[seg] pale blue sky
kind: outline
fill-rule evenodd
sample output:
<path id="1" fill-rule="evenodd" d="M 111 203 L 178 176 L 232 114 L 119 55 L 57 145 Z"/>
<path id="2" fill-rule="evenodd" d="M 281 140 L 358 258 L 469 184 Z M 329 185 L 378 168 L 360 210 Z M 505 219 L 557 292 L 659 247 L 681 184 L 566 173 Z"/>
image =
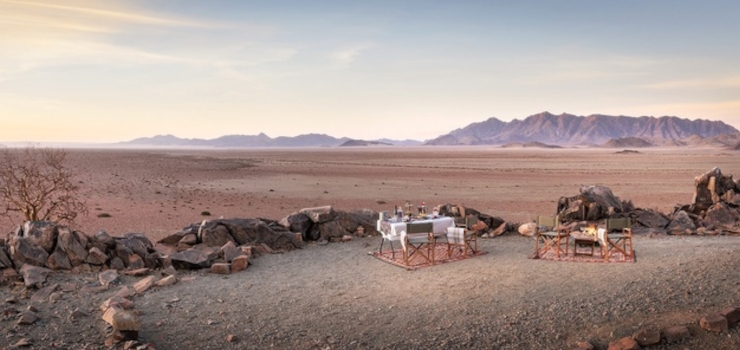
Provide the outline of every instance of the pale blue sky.
<path id="1" fill-rule="evenodd" d="M 263 132 L 272 137 L 316 133 L 364 139 L 389 138 L 426 140 L 493 116 L 502 120 L 521 119 L 539 112 L 644 116 L 676 116 L 684 118 L 721 120 L 740 129 L 740 1 L 262 1 L 92 1 L 44 1 L 0 0 L 0 142 L 115 142 L 165 133 L 188 138 L 212 138 L 229 134 L 255 134 Z"/>

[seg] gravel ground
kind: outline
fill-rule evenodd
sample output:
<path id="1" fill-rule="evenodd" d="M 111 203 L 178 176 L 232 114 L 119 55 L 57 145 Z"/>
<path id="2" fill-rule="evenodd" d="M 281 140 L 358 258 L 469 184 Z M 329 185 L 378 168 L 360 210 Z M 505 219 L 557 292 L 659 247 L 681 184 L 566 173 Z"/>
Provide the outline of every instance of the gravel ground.
<path id="1" fill-rule="evenodd" d="M 380 244 L 378 236 L 322 246 L 310 244 L 303 250 L 257 257 L 247 270 L 226 276 L 181 271 L 180 282 L 172 286 L 156 287 L 132 298 L 144 325 L 139 339 L 158 349 L 479 349 L 561 349 L 573 347 L 578 341 L 589 341 L 599 349 L 606 349 L 608 342 L 631 334 L 647 324 L 661 328 L 680 324 L 689 326 L 692 337 L 677 344 L 662 344 L 649 349 L 740 349 L 740 326 L 731 327 L 728 333 L 716 334 L 705 332 L 697 326 L 702 315 L 740 304 L 737 254 L 740 250 L 736 237 L 635 237 L 637 263 L 590 263 L 558 262 L 528 259 L 533 250 L 532 239 L 514 235 L 480 240 L 480 247 L 489 254 L 466 260 L 410 271 L 390 265 L 367 254 Z M 98 283 L 96 274 L 53 273 L 49 280 L 68 290 L 39 303 L 26 298 L 32 294 L 19 286 L 0 287 L 4 310 L 25 310 L 33 304 L 41 318 L 33 325 L 21 326 L 6 311 L 0 325 L 7 331 L 0 339 L 0 349 L 8 348 L 23 338 L 32 343 L 27 349 L 104 349 L 105 329 L 98 306 L 121 287 L 116 286 L 107 291 L 83 293 L 81 287 Z M 123 284 L 131 286 L 140 278 L 124 276 Z M 72 318 L 74 309 L 83 310 L 88 315 Z M 232 342 L 226 341 L 229 335 L 236 336 Z"/>

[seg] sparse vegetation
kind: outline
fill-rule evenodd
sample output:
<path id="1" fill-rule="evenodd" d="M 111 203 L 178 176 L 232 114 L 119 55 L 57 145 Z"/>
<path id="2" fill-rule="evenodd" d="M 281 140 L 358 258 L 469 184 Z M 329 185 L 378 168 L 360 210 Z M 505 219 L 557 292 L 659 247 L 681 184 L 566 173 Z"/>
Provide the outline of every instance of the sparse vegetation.
<path id="1" fill-rule="evenodd" d="M 211 215 L 210 211 L 202 211 L 200 214 L 203 216 L 209 216 Z"/>
<path id="2" fill-rule="evenodd" d="M 0 151 L 0 201 L 4 202 L 3 208 L 0 208 L 0 215 L 13 219 L 17 213 L 22 214 L 24 220 L 29 221 L 46 220 L 56 222 L 73 222 L 78 215 L 87 213 L 87 206 L 79 196 L 79 188 L 74 180 L 77 174 L 75 170 L 66 167 L 67 151 L 62 149 L 40 148 L 30 146 L 22 149 L 14 149 L 8 148 Z"/>

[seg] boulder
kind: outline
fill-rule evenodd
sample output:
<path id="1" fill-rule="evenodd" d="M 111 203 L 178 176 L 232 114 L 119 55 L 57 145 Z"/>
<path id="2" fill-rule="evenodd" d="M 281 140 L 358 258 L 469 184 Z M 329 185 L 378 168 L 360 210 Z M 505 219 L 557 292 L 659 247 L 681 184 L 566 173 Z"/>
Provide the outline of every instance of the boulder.
<path id="1" fill-rule="evenodd" d="M 537 227 L 536 223 L 532 222 L 528 223 L 526 223 L 519 226 L 518 231 L 521 235 L 531 237 L 533 237 L 536 231 Z"/>
<path id="2" fill-rule="evenodd" d="M 103 265 L 107 262 L 108 258 L 109 257 L 98 248 L 97 247 L 93 247 L 88 251 L 88 255 L 85 261 L 90 264 L 93 265 Z"/>
<path id="3" fill-rule="evenodd" d="M 693 214 L 699 214 L 720 201 L 723 196 L 730 190 L 734 190 L 736 186 L 731 176 L 724 176 L 719 168 L 715 167 L 706 173 L 695 178 L 695 190 L 690 209 Z"/>
<path id="4" fill-rule="evenodd" d="M 231 264 L 227 263 L 214 263 L 211 267 L 211 273 L 218 274 L 222 274 L 227 275 L 231 273 Z"/>
<path id="5" fill-rule="evenodd" d="M 31 303 L 36 304 L 43 303 L 50 299 L 51 294 L 60 286 L 57 284 L 53 284 L 46 287 L 40 288 L 32 295 L 30 299 Z"/>
<path id="6" fill-rule="evenodd" d="M 136 294 L 141 294 L 145 291 L 154 286 L 156 277 L 154 276 L 149 276 L 140 280 L 134 284 L 133 288 Z"/>
<path id="7" fill-rule="evenodd" d="M 161 287 L 172 285 L 176 283 L 178 278 L 174 275 L 170 275 L 165 277 L 164 277 L 159 280 L 155 282 L 155 285 Z"/>
<path id="8" fill-rule="evenodd" d="M 29 264 L 24 264 L 20 269 L 20 273 L 24 281 L 24 285 L 27 287 L 39 286 L 45 282 L 48 274 L 49 270 L 45 268 L 31 265 Z"/>
<path id="9" fill-rule="evenodd" d="M 135 253 L 130 249 L 130 248 L 123 244 L 116 244 L 114 253 L 116 257 L 118 257 L 124 265 L 124 267 L 129 265 L 125 265 L 130 261 L 130 256 Z"/>
<path id="10" fill-rule="evenodd" d="M 650 346 L 659 344 L 661 340 L 661 334 L 660 330 L 656 327 L 652 326 L 647 326 L 638 330 L 633 336 L 633 337 L 637 342 L 640 346 Z"/>
<path id="11" fill-rule="evenodd" d="M 221 247 L 221 255 L 225 262 L 230 263 L 233 259 L 242 254 L 241 249 L 237 248 L 232 241 L 230 241 Z"/>
<path id="12" fill-rule="evenodd" d="M 357 235 L 357 231 L 358 227 L 362 227 L 364 232 L 368 234 L 376 234 L 376 219 L 374 219 L 374 212 L 370 211 L 362 211 L 352 212 L 337 211 L 334 221 L 335 221 L 347 232 Z"/>
<path id="13" fill-rule="evenodd" d="M 53 270 L 71 270 L 72 266 L 65 252 L 63 252 L 61 248 L 57 246 L 52 254 L 48 258 L 44 265 Z"/>
<path id="14" fill-rule="evenodd" d="M 98 274 L 98 279 L 101 286 L 107 287 L 112 284 L 117 284 L 121 281 L 119 275 L 116 270 L 111 269 L 109 270 L 105 270 Z"/>
<path id="15" fill-rule="evenodd" d="M 149 251 L 153 246 L 150 240 L 142 233 L 127 233 L 121 238 L 115 238 L 116 244 L 116 248 L 121 245 L 125 246 L 127 248 L 132 252 L 138 255 L 142 258 L 146 256 Z M 118 256 L 120 257 L 126 261 L 123 256 Z"/>
<path id="16" fill-rule="evenodd" d="M 122 270 L 126 268 L 122 259 L 118 257 L 112 257 L 110 260 L 110 268 L 116 270 Z"/>
<path id="17" fill-rule="evenodd" d="M 232 272 L 236 272 L 241 271 L 247 269 L 248 265 L 249 258 L 245 255 L 240 255 L 232 260 L 231 264 L 231 268 Z"/>
<path id="18" fill-rule="evenodd" d="M 196 246 L 192 248 L 178 253 L 170 257 L 172 264 L 172 266 L 178 269 L 197 269 L 210 267 L 213 261 L 218 258 L 220 249 L 215 247 L 200 246 Z"/>
<path id="19" fill-rule="evenodd" d="M 338 221 L 328 221 L 318 225 L 320 232 L 320 239 L 331 240 L 332 237 L 341 239 L 341 237 L 348 233 L 341 225 Z"/>
<path id="20" fill-rule="evenodd" d="M 174 246 L 175 245 L 182 240 L 183 237 L 188 234 L 194 234 L 198 232 L 196 231 L 193 232 L 192 228 L 189 230 L 184 230 L 170 235 L 156 242 L 158 243 L 170 246 Z"/>
<path id="21" fill-rule="evenodd" d="M 288 251 L 302 247 L 302 241 L 296 239 L 295 235 L 286 228 L 276 222 L 272 222 L 262 219 L 232 219 L 228 220 L 217 220 L 217 222 L 227 228 L 236 241 L 237 245 L 258 245 L 263 243 L 275 250 Z"/>
<path id="22" fill-rule="evenodd" d="M 85 247 L 88 241 L 83 234 L 71 231 L 68 227 L 61 227 L 58 229 L 57 248 L 64 253 L 72 266 L 80 266 L 85 260 L 87 258 L 88 252 Z"/>
<path id="23" fill-rule="evenodd" d="M 194 233 L 190 233 L 185 235 L 176 243 L 179 245 L 185 245 L 192 246 L 198 244 L 198 235 Z"/>
<path id="24" fill-rule="evenodd" d="M 154 246 L 153 249 L 161 254 L 168 256 L 174 255 L 179 251 L 173 246 L 157 242 Z"/>
<path id="25" fill-rule="evenodd" d="M 635 216 L 635 221 L 639 224 L 646 227 L 653 228 L 665 228 L 669 224 L 670 220 L 661 213 L 651 210 L 639 209 L 632 212 Z"/>
<path id="26" fill-rule="evenodd" d="M 728 326 L 731 326 L 735 324 L 739 321 L 740 321 L 740 309 L 739 309 L 735 307 L 727 307 L 720 312 L 720 314 L 726 318 L 728 323 Z"/>
<path id="27" fill-rule="evenodd" d="M 234 240 L 230 233 L 228 228 L 215 222 L 214 221 L 215 225 L 205 225 L 199 233 L 199 241 L 204 244 L 210 247 L 220 247 L 224 245 L 228 242 L 233 242 Z"/>
<path id="28" fill-rule="evenodd" d="M 622 203 L 619 198 L 612 193 L 611 189 L 605 186 L 591 185 L 586 186 L 582 185 L 579 189 L 580 194 L 572 197 L 561 197 L 558 202 L 557 213 L 562 220 L 567 221 L 597 221 L 611 216 L 616 213 L 620 213 L 625 212 L 625 203 Z"/>
<path id="29" fill-rule="evenodd" d="M 714 332 L 728 332 L 728 322 L 725 317 L 718 313 L 712 313 L 702 317 L 699 323 L 701 328 L 707 331 Z"/>
<path id="30" fill-rule="evenodd" d="M 17 268 L 25 264 L 28 264 L 36 266 L 45 266 L 49 256 L 48 252 L 40 246 L 35 244 L 30 240 L 25 237 L 13 236 L 9 242 L 9 249 L 10 257 Z"/>
<path id="31" fill-rule="evenodd" d="M 322 207 L 305 208 L 300 210 L 299 212 L 304 214 L 310 218 L 313 223 L 319 224 L 324 223 L 335 219 L 336 213 L 331 206 L 320 206 Z"/>
<path id="32" fill-rule="evenodd" d="M 684 325 L 675 325 L 664 329 L 662 333 L 665 338 L 667 343 L 675 343 L 690 337 L 690 333 L 688 327 Z"/>
<path id="33" fill-rule="evenodd" d="M 98 242 L 104 245 L 108 248 L 110 249 L 115 247 L 115 240 L 106 232 L 101 230 L 94 236 L 92 240 L 96 242 Z M 104 249 L 100 249 L 103 250 L 104 252 Z"/>
<path id="34" fill-rule="evenodd" d="M 29 221 L 25 222 L 21 230 L 22 231 L 21 236 L 27 238 L 30 243 L 36 246 L 43 248 L 47 253 L 51 253 L 56 243 L 58 232 L 56 224 L 48 221 Z"/>
<path id="35" fill-rule="evenodd" d="M 310 217 L 303 213 L 292 213 L 279 221 L 280 224 L 288 228 L 292 232 L 296 232 L 302 234 L 303 239 L 307 239 L 307 234 L 311 228 L 313 224 L 313 222 Z"/>
<path id="36" fill-rule="evenodd" d="M 631 337 L 624 337 L 617 340 L 613 341 L 609 343 L 608 350 L 640 350 L 641 348 L 637 341 Z"/>
<path id="37" fill-rule="evenodd" d="M 10 258 L 6 249 L 7 249 L 4 245 L 0 245 L 0 269 L 8 268 L 12 268 L 13 266 L 12 262 Z"/>
<path id="38" fill-rule="evenodd" d="M 669 234 L 680 235 L 690 233 L 696 231 L 696 226 L 691 218 L 687 212 L 683 210 L 680 210 L 676 213 L 675 213 L 672 219 L 666 228 Z"/>
<path id="39" fill-rule="evenodd" d="M 732 208 L 729 204 L 722 202 L 711 205 L 706 211 L 703 220 L 704 226 L 717 226 L 734 227 L 740 217 L 740 213 L 737 208 Z"/>
<path id="40" fill-rule="evenodd" d="M 132 270 L 136 270 L 144 268 L 146 266 L 142 257 L 137 254 L 130 254 L 128 262 L 125 262 L 126 266 L 130 269 Z"/>

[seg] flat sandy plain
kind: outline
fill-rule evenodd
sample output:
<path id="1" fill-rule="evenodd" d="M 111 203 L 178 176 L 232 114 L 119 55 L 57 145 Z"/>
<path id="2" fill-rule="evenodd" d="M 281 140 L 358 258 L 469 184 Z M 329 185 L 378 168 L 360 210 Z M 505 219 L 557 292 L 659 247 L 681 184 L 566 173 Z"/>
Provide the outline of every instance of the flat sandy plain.
<path id="1" fill-rule="evenodd" d="M 688 325 L 693 337 L 678 344 L 654 346 L 650 349 L 740 349 L 740 326 L 718 336 L 698 329 L 698 321 L 705 313 L 740 304 L 739 237 L 710 237 L 636 236 L 637 264 L 613 264 L 556 262 L 528 259 L 533 250 L 533 240 L 511 233 L 479 242 L 488 255 L 410 272 L 384 263 L 366 254 L 379 246 L 380 238 L 373 237 L 322 246 L 310 243 L 302 250 L 258 257 L 246 271 L 224 277 L 201 272 L 183 272 L 182 281 L 173 286 L 151 290 L 133 299 L 145 326 L 140 338 L 160 349 L 430 349 L 565 349 L 580 341 L 589 341 L 604 350 L 609 342 L 646 326 Z M 73 226 L 91 235 L 102 229 L 115 236 L 142 231 L 155 240 L 205 218 L 281 218 L 301 208 L 328 205 L 340 210 L 389 210 L 408 201 L 430 205 L 449 203 L 464 205 L 511 222 L 526 222 L 541 214 L 554 214 L 558 197 L 577 195 L 579 185 L 599 184 L 610 187 L 617 196 L 633 201 L 636 206 L 668 212 L 676 205 L 691 202 L 694 178 L 717 166 L 726 174 L 740 174 L 740 152 L 714 149 L 641 149 L 639 154 L 615 154 L 615 149 L 502 149 L 484 147 L 221 150 L 70 150 L 70 165 L 81 169 L 80 185 L 91 211 Z M 34 343 L 30 348 L 102 348 L 104 336 L 98 306 L 116 290 L 93 294 L 65 293 L 58 301 L 37 306 L 42 325 L 18 326 L 6 319 L 0 323 L 12 331 L 0 339 L 0 349 L 25 337 Z M 95 284 L 96 275 L 55 274 L 52 278 L 57 283 Z M 89 317 L 70 321 L 68 314 L 76 308 L 89 312 Z M 0 288 L 0 298 L 17 292 Z M 225 341 L 228 334 L 237 336 L 234 342 Z M 127 276 L 124 283 L 131 285 L 136 280 Z"/>
<path id="2" fill-rule="evenodd" d="M 302 208 L 329 205 L 336 209 L 349 211 L 358 209 L 389 210 L 408 201 L 418 205 L 423 201 L 430 206 L 448 203 L 461 204 L 512 222 L 527 222 L 542 214 L 554 214 L 559 197 L 576 195 L 580 185 L 598 184 L 608 186 L 619 198 L 632 200 L 636 206 L 670 212 L 676 204 L 688 204 L 692 200 L 694 178 L 717 166 L 726 174 L 740 174 L 740 152 L 711 149 L 642 149 L 640 154 L 615 154 L 615 149 L 507 149 L 476 147 L 405 147 L 397 148 L 214 150 L 70 150 L 70 165 L 80 169 L 80 185 L 90 209 L 89 216 L 79 219 L 75 227 L 92 235 L 102 228 L 113 236 L 132 232 L 144 232 L 157 239 L 203 219 L 202 212 L 207 211 L 214 217 L 264 218 L 279 219 Z M 110 214 L 110 218 L 98 218 L 101 213 Z"/>

